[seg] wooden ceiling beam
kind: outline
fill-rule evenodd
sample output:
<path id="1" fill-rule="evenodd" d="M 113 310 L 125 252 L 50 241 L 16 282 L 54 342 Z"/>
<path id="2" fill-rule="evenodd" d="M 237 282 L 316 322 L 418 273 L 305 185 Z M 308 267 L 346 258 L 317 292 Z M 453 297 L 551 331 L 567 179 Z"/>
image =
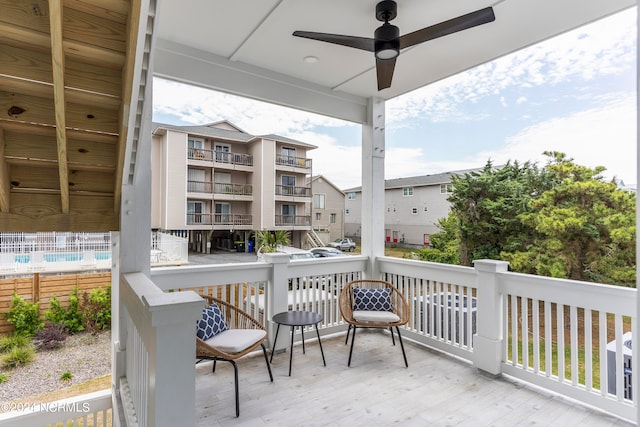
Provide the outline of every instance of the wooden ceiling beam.
<path id="1" fill-rule="evenodd" d="M 81 42 L 68 40 L 63 47 L 65 55 L 70 59 L 118 70 L 122 68 L 125 60 L 124 53 L 110 49 L 104 48 Z M 23 27 L 4 21 L 0 21 L 0 41 L 16 47 L 27 48 L 26 46 L 31 46 L 39 48 L 43 51 L 50 47 L 50 37 L 46 34 Z"/>
<path id="2" fill-rule="evenodd" d="M 62 28 L 63 20 L 63 11 L 62 4 L 58 1 L 49 1 L 49 11 L 51 38 L 52 66 L 54 97 L 55 123 L 56 127 L 57 151 L 61 210 L 63 214 L 69 213 L 69 183 L 67 157 L 66 116 L 66 109 L 64 87 L 64 59 Z"/>
<path id="3" fill-rule="evenodd" d="M 125 0 L 64 0 L 64 6 L 67 8 L 73 9 L 87 13 L 92 14 L 124 24 L 126 24 L 126 18 L 129 12 L 130 3 Z"/>
<path id="4" fill-rule="evenodd" d="M 5 145 L 4 130 L 0 126 L 0 212 L 9 212 L 10 208 L 10 189 L 9 166 L 5 159 L 4 155 L 5 149 Z"/>

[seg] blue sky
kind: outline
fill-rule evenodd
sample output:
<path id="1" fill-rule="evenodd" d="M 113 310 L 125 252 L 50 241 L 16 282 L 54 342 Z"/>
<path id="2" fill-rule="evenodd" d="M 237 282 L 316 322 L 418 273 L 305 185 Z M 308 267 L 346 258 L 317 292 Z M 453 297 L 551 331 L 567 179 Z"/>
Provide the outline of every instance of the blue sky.
<path id="1" fill-rule="evenodd" d="M 628 185 L 636 182 L 636 8 L 626 11 L 386 102 L 387 120 L 385 172 L 386 178 L 408 177 L 484 166 L 490 158 L 496 165 L 510 160 L 544 162 L 543 150 L 563 151 L 581 165 L 607 167 L 605 175 L 623 180 Z M 154 121 L 179 125 L 208 123 L 227 119 L 254 135 L 275 133 L 319 146 L 308 155 L 314 160 L 313 173 L 324 175 L 342 189 L 361 185 L 361 127 L 351 123 L 168 81 L 156 79 L 154 83 Z"/>

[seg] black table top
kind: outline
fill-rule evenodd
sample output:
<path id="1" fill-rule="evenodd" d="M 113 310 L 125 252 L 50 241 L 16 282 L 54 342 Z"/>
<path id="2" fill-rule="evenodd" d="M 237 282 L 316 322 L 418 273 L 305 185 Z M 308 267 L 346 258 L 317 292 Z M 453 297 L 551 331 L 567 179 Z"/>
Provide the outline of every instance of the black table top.
<path id="1" fill-rule="evenodd" d="M 288 311 L 279 313 L 273 316 L 273 321 L 279 324 L 290 326 L 304 326 L 316 324 L 323 320 L 323 316 L 319 313 L 306 311 Z"/>

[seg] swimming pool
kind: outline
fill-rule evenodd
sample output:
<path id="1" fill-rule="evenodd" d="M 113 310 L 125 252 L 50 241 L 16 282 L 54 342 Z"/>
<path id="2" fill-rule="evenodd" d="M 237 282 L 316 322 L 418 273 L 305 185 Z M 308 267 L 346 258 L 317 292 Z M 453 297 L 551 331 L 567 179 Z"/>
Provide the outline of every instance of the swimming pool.
<path id="1" fill-rule="evenodd" d="M 45 253 L 44 258 L 45 262 L 77 262 L 82 261 L 83 257 L 83 252 L 63 252 L 61 253 Z M 111 251 L 101 251 L 99 252 L 95 252 L 95 259 L 99 261 L 102 260 L 107 260 L 111 259 Z M 31 262 L 31 258 L 29 254 L 22 255 L 15 255 L 15 262 L 23 264 L 27 264 Z"/>

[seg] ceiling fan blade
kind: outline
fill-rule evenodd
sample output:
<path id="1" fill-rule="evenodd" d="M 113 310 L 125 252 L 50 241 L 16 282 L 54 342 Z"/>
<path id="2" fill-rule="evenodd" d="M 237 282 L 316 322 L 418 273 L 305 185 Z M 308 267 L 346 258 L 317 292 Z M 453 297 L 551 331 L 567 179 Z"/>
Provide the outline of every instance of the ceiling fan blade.
<path id="1" fill-rule="evenodd" d="M 471 28 L 491 22 L 495 21 L 495 15 L 491 6 L 483 9 L 460 16 L 411 33 L 406 34 L 400 37 L 400 49 L 402 49 L 424 42 Z"/>
<path id="2" fill-rule="evenodd" d="M 397 57 L 390 59 L 376 59 L 377 82 L 379 91 L 383 89 L 387 88 L 391 86 L 392 79 L 395 67 Z"/>
<path id="3" fill-rule="evenodd" d="M 333 34 L 313 32 L 303 31 L 294 31 L 292 35 L 298 37 L 306 38 L 345 46 L 359 49 L 372 52 L 374 51 L 374 39 L 369 38 L 352 36 Z"/>

